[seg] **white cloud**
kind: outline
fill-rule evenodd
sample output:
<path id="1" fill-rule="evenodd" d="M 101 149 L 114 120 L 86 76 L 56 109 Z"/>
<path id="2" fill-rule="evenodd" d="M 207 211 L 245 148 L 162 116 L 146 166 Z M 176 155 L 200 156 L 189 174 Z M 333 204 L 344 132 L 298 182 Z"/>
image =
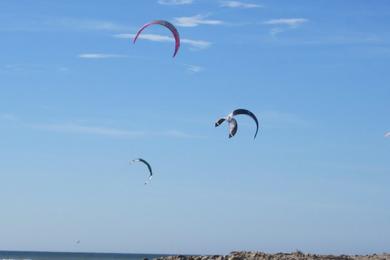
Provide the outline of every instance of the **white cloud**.
<path id="1" fill-rule="evenodd" d="M 78 57 L 84 59 L 103 59 L 118 58 L 122 58 L 126 57 L 125 55 L 113 54 L 95 53 L 85 53 L 83 54 L 79 54 Z"/>
<path id="2" fill-rule="evenodd" d="M 172 130 L 155 132 L 147 131 L 133 131 L 122 129 L 108 127 L 102 126 L 93 126 L 85 125 L 74 123 L 61 123 L 57 124 L 41 124 L 29 125 L 33 128 L 54 132 L 74 134 L 97 135 L 119 138 L 140 138 L 150 136 L 159 137 L 186 138 L 199 138 L 200 136 L 190 134 L 177 130 Z"/>
<path id="3" fill-rule="evenodd" d="M 277 28 L 273 28 L 270 30 L 270 34 L 273 36 L 277 36 L 276 35 L 285 31 L 284 29 L 276 27 Z"/>
<path id="4" fill-rule="evenodd" d="M 163 136 L 177 138 L 204 138 L 204 136 L 190 134 L 177 130 L 168 130 L 170 131 L 166 131 L 159 133 L 154 133 L 154 135 L 159 136 Z"/>
<path id="5" fill-rule="evenodd" d="M 301 18 L 283 18 L 279 19 L 273 19 L 263 22 L 263 24 L 274 26 L 270 31 L 271 36 L 276 36 L 276 35 L 285 31 L 292 28 L 295 28 L 309 21 L 307 20 L 309 19 Z"/>
<path id="6" fill-rule="evenodd" d="M 52 31 L 56 32 L 64 30 L 69 31 L 123 31 L 133 29 L 129 24 L 122 24 L 114 21 L 83 18 L 68 17 L 50 18 L 42 16 L 38 16 L 33 19 L 25 18 L 18 19 L 16 24 L 13 18 L 10 23 L 0 23 L 0 31 L 22 31 L 33 32 Z"/>
<path id="7" fill-rule="evenodd" d="M 199 40 L 182 39 L 181 38 L 181 42 L 185 44 L 187 44 L 191 46 L 196 48 L 203 49 L 210 47 L 212 43 L 207 41 Z"/>
<path id="8" fill-rule="evenodd" d="M 192 4 L 193 2 L 193 0 L 158 0 L 158 3 L 164 5 L 179 5 Z"/>
<path id="9" fill-rule="evenodd" d="M 354 34 L 344 34 L 342 35 L 334 35 L 316 36 L 314 35 L 310 37 L 306 38 L 297 37 L 297 38 L 284 39 L 278 43 L 297 45 L 351 45 L 360 44 L 369 46 L 370 45 L 375 45 L 375 48 L 369 48 L 374 52 L 366 52 L 362 54 L 366 55 L 378 54 L 380 53 L 376 51 L 381 51 L 380 54 L 389 54 L 390 52 L 386 53 L 385 50 L 376 49 L 376 46 L 378 46 L 378 43 L 382 43 L 385 41 L 379 37 L 374 35 Z M 274 36 L 279 33 L 284 32 L 290 28 L 283 28 L 277 27 L 271 29 L 270 32 L 271 35 Z M 267 39 L 262 42 L 267 43 Z M 273 43 L 277 43 L 279 41 L 273 41 Z M 276 38 L 273 40 L 277 40 Z"/>
<path id="10" fill-rule="evenodd" d="M 80 30 L 92 30 L 113 31 L 119 31 L 129 29 L 129 26 L 127 26 L 110 21 L 98 20 L 84 19 L 68 18 L 64 18 L 62 19 L 58 19 L 60 20 L 54 22 L 54 25 L 57 24 L 62 27 Z"/>
<path id="11" fill-rule="evenodd" d="M 221 4 L 222 7 L 237 8 L 245 8 L 243 9 L 257 8 L 264 7 L 261 5 L 251 3 L 247 3 L 236 1 L 222 1 Z"/>
<path id="12" fill-rule="evenodd" d="M 30 129 L 34 129 L 52 132 L 68 134 L 76 134 L 93 135 L 110 137 L 117 138 L 129 138 L 158 137 L 181 138 L 204 138 L 204 136 L 187 133 L 179 130 L 175 129 L 156 131 L 137 131 L 117 128 L 98 125 L 89 125 L 78 121 L 74 122 L 50 123 L 29 123 L 21 121 L 19 117 L 9 113 L 0 113 L 0 121 L 12 121 L 13 123 L 17 123 L 20 127 Z"/>
<path id="13" fill-rule="evenodd" d="M 178 17 L 174 18 L 174 22 L 177 26 L 186 27 L 195 27 L 201 25 L 218 25 L 223 24 L 223 21 L 219 20 L 212 20 L 206 19 L 205 20 L 206 16 L 200 15 L 194 15 L 196 16 L 184 17 Z"/>
<path id="14" fill-rule="evenodd" d="M 175 42 L 174 38 L 168 36 L 156 34 L 140 34 L 138 38 L 139 39 L 147 40 L 157 42 Z M 192 47 L 199 49 L 204 49 L 210 47 L 212 43 L 207 41 L 199 40 L 194 40 L 183 38 L 182 38 L 180 43 L 187 44 Z M 129 39 L 133 38 L 136 34 L 117 34 L 113 37 L 125 39 Z"/>
<path id="15" fill-rule="evenodd" d="M 71 70 L 67 67 L 61 66 L 63 67 L 59 67 L 58 70 L 60 72 L 65 73 L 70 71 Z"/>
<path id="16" fill-rule="evenodd" d="M 283 18 L 279 19 L 274 19 L 264 22 L 264 24 L 270 25 L 274 25 L 283 26 L 283 25 L 292 27 L 296 27 L 305 23 L 308 22 L 308 19 L 302 18 Z"/>
<path id="17" fill-rule="evenodd" d="M 70 69 L 69 68 L 58 64 L 59 65 L 50 65 L 50 66 L 46 64 L 31 64 L 26 63 L 28 64 L 12 64 L 0 65 L 0 72 L 13 73 L 19 73 L 30 72 L 35 73 L 50 72 L 48 73 L 57 72 L 62 73 L 70 71 Z"/>
<path id="18" fill-rule="evenodd" d="M 0 67 L 0 71 L 15 72 L 21 72 L 28 71 L 41 72 L 47 69 L 48 68 L 40 64 L 7 64 L 5 65 Z"/>
<path id="19" fill-rule="evenodd" d="M 185 64 L 186 68 L 187 66 L 187 71 L 188 71 L 192 73 L 198 73 L 204 70 L 204 68 L 200 66 L 195 65 Z"/>
<path id="20" fill-rule="evenodd" d="M 384 133 L 386 134 L 383 136 L 387 138 L 390 137 L 390 132 L 386 132 L 388 133 Z"/>
<path id="21" fill-rule="evenodd" d="M 12 114 L 8 113 L 2 113 L 4 114 L 0 114 L 0 119 L 10 121 L 17 121 L 18 119 L 18 117 Z"/>
<path id="22" fill-rule="evenodd" d="M 143 33 L 138 36 L 138 39 L 149 40 L 149 41 L 160 42 L 173 42 L 175 41 L 173 37 L 165 36 L 166 35 L 152 34 L 147 34 Z M 135 34 L 117 34 L 113 36 L 116 38 L 127 39 L 131 39 L 135 37 Z"/>
<path id="23" fill-rule="evenodd" d="M 130 131 L 121 129 L 104 127 L 98 126 L 88 126 L 70 123 L 64 124 L 44 124 L 32 125 L 33 128 L 36 128 L 51 131 L 67 133 L 83 134 L 87 134 L 102 135 L 114 137 L 139 137 L 144 135 L 144 132 Z"/>
<path id="24" fill-rule="evenodd" d="M 276 111 L 264 111 L 258 114 L 262 115 L 261 116 L 263 122 L 267 122 L 265 124 L 266 127 L 275 128 L 287 128 L 285 127 L 302 128 L 309 127 L 313 124 L 305 119 L 304 119 L 299 116 L 294 114 Z"/>

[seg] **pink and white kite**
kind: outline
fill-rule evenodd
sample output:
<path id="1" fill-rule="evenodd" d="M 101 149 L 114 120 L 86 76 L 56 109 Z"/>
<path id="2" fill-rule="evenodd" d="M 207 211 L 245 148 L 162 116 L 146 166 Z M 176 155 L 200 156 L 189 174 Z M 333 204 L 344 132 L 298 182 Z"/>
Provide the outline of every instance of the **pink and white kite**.
<path id="1" fill-rule="evenodd" d="M 169 29 L 172 33 L 174 37 L 175 41 L 175 48 L 174 52 L 173 57 L 175 57 L 179 49 L 180 45 L 180 37 L 178 32 L 174 25 L 167 21 L 163 20 L 156 20 L 151 22 L 150 22 L 141 27 L 137 33 L 134 38 L 133 43 L 135 43 L 137 39 L 143 30 L 148 27 L 156 24 L 164 26 Z"/>

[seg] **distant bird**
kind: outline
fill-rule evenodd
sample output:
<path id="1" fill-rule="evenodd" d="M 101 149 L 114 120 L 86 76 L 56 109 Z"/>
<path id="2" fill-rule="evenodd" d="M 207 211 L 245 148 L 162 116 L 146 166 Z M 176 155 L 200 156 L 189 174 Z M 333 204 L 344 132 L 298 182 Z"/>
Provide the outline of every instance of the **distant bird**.
<path id="1" fill-rule="evenodd" d="M 143 184 L 147 185 L 149 180 L 150 183 L 153 176 L 153 174 L 151 166 L 148 162 L 141 158 L 136 158 L 138 159 L 135 159 L 131 161 L 130 160 L 130 164 L 132 164 L 136 162 L 140 162 L 146 165 L 149 171 L 149 175 L 148 180 Z"/>
<path id="2" fill-rule="evenodd" d="M 241 115 L 246 115 L 250 117 L 255 121 L 256 125 L 256 131 L 254 136 L 254 140 L 256 137 L 258 132 L 259 126 L 259 124 L 257 118 L 253 113 L 248 110 L 244 109 L 236 109 L 225 117 L 218 119 L 215 123 L 215 127 L 217 127 L 223 123 L 225 121 L 227 121 L 229 128 L 229 138 L 234 137 L 237 132 L 238 126 L 237 122 L 234 117 L 234 116 Z"/>
<path id="3" fill-rule="evenodd" d="M 80 244 L 80 240 L 78 240 L 77 239 L 76 244 Z"/>
<path id="4" fill-rule="evenodd" d="M 390 132 L 386 132 L 388 133 L 385 133 L 384 137 L 386 138 L 390 137 Z"/>

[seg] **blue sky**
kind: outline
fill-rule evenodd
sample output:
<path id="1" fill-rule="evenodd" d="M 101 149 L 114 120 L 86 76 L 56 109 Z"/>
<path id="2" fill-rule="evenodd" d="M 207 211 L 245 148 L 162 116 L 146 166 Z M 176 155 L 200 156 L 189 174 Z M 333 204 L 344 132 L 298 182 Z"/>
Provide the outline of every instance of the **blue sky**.
<path id="1" fill-rule="evenodd" d="M 27 250 L 170 253 L 227 253 L 233 250 L 258 250 L 270 252 L 299 250 L 321 253 L 364 253 L 388 251 L 390 242 L 389 138 L 384 137 L 389 130 L 390 66 L 390 10 L 388 1 L 287 0 L 269 1 L 158 0 L 138 1 L 78 1 L 0 1 L 1 60 L 0 65 L 0 152 L 1 204 L 0 249 Z M 249 119 L 240 116 L 238 134 L 229 141 L 227 126 L 214 128 L 214 121 L 239 107 L 250 109 L 258 116 L 261 127 L 258 137 L 253 141 L 254 126 Z M 153 19 L 166 19 L 177 25 L 183 43 L 176 58 L 172 59 L 173 47 L 169 31 L 156 25 L 143 32 L 148 36 L 133 45 L 130 40 L 138 27 Z M 143 186 L 147 175 L 143 165 L 128 165 L 128 160 L 142 156 L 153 165 L 155 176 L 151 185 Z"/>

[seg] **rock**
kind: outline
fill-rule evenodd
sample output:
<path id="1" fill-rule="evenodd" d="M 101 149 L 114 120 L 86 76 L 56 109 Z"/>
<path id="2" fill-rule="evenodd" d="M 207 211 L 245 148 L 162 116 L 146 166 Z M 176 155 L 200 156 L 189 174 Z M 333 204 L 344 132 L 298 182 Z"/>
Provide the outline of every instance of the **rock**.
<path id="1" fill-rule="evenodd" d="M 346 255 L 328 255 L 308 254 L 298 251 L 291 253 L 283 253 L 269 254 L 261 252 L 244 252 L 235 251 L 225 256 L 218 255 L 206 256 L 185 256 L 181 255 L 175 256 L 170 256 L 158 258 L 155 260 L 390 260 L 390 254 L 382 253 L 384 254 L 377 254 L 362 256 L 356 255 L 352 256 Z"/>

